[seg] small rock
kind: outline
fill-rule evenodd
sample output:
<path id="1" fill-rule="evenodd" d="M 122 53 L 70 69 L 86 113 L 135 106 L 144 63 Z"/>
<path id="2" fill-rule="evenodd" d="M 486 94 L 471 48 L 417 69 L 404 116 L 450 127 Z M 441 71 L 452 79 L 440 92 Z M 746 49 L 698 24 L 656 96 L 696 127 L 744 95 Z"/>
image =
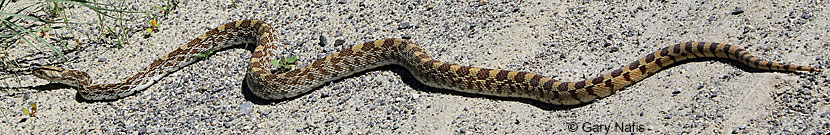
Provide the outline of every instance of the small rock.
<path id="1" fill-rule="evenodd" d="M 671 115 L 668 115 L 664 116 L 664 119 L 671 119 L 673 117 Z"/>
<path id="2" fill-rule="evenodd" d="M 338 103 L 338 104 L 342 104 L 349 100 L 351 98 L 348 96 L 344 96 L 346 97 L 343 97 L 339 99 L 337 100 L 339 100 Z"/>
<path id="3" fill-rule="evenodd" d="M 737 7 L 731 11 L 732 16 L 733 15 L 737 15 L 742 13 L 745 11 L 741 8 Z"/>
<path id="4" fill-rule="evenodd" d="M 373 36 L 369 35 L 368 35 L 363 38 L 366 40 L 372 40 L 375 38 Z"/>
<path id="5" fill-rule="evenodd" d="M 411 39 L 412 38 L 411 35 L 407 34 L 406 34 L 401 37 L 404 39 Z"/>
<path id="6" fill-rule="evenodd" d="M 821 113 L 820 116 L 824 118 L 830 117 L 830 112 L 823 112 L 825 113 Z"/>
<path id="7" fill-rule="evenodd" d="M 334 46 L 339 46 L 344 44 L 346 42 L 344 40 L 340 39 L 336 40 L 335 39 Z"/>
<path id="8" fill-rule="evenodd" d="M 710 91 L 710 97 L 717 97 L 719 92 L 718 90 L 714 90 Z"/>
<path id="9" fill-rule="evenodd" d="M 138 134 L 147 134 L 147 128 L 141 127 L 143 128 L 139 128 L 138 130 Z"/>
<path id="10" fill-rule="evenodd" d="M 715 21 L 717 19 L 715 15 L 712 15 L 708 18 L 706 19 L 711 22 L 711 21 Z"/>
<path id="11" fill-rule="evenodd" d="M 732 134 L 745 133 L 749 132 L 744 129 L 746 128 L 742 126 L 738 126 L 740 127 L 737 127 L 732 130 Z"/>
<path id="12" fill-rule="evenodd" d="M 98 60 L 96 61 L 101 62 L 105 62 L 108 60 L 105 58 L 98 58 Z"/>
<path id="13" fill-rule="evenodd" d="M 411 27 L 413 26 L 409 23 L 407 22 L 403 22 L 399 24 L 399 28 L 397 29 L 406 29 Z"/>
<path id="14" fill-rule="evenodd" d="M 803 13 L 800 17 L 803 19 L 809 19 L 813 16 L 807 13 Z"/>
<path id="15" fill-rule="evenodd" d="M 676 87 L 672 93 L 673 95 L 674 96 L 681 93 L 682 89 L 683 88 L 678 88 L 680 87 L 677 88 Z"/>
<path id="16" fill-rule="evenodd" d="M 319 38 L 319 40 L 318 45 L 323 46 L 325 46 L 327 43 L 327 39 L 324 35 L 320 35 Z"/>
<path id="17" fill-rule="evenodd" d="M 609 52 L 615 52 L 619 50 L 619 48 L 617 47 L 610 47 L 606 50 Z"/>
<path id="18" fill-rule="evenodd" d="M 338 0 L 337 3 L 340 4 L 346 4 L 347 2 L 347 0 Z"/>
<path id="19" fill-rule="evenodd" d="M 254 104 L 250 101 L 247 101 L 245 102 L 239 106 L 240 112 L 240 114 L 249 114 L 253 105 Z"/>
<path id="20" fill-rule="evenodd" d="M 262 110 L 264 111 L 260 113 L 263 115 L 267 115 L 270 114 L 271 110 L 270 109 L 266 109 L 264 110 Z"/>

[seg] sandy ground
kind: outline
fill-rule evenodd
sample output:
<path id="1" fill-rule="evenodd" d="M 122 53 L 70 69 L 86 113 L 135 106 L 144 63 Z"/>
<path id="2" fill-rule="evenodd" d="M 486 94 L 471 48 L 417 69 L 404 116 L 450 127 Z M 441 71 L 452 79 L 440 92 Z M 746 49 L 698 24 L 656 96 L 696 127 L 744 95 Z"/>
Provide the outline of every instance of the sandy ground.
<path id="1" fill-rule="evenodd" d="M 1 83 L 2 133 L 23 134 L 67 133 L 72 134 L 145 134 L 213 133 L 230 134 L 252 133 L 261 134 L 518 134 L 618 133 L 671 134 L 683 133 L 724 134 L 751 134 L 782 133 L 827 134 L 830 128 L 829 73 L 784 73 L 753 70 L 732 61 L 704 59 L 668 68 L 611 96 L 586 105 L 566 107 L 548 105 L 528 100 L 502 98 L 460 93 L 420 85 L 402 68 L 383 68 L 328 84 L 296 99 L 271 102 L 252 101 L 242 90 L 242 81 L 250 53 L 242 49 L 225 50 L 172 74 L 143 92 L 119 100 L 104 102 L 83 102 L 77 99 L 75 89 L 46 82 L 20 71 L 16 77 L 5 72 Z M 830 70 L 830 18 L 830 3 L 823 1 L 642 1 L 620 2 L 582 1 L 467 1 L 462 2 L 412 1 L 387 2 L 344 0 L 311 2 L 271 0 L 238 2 L 234 8 L 229 0 L 213 1 L 193 1 L 183 0 L 169 16 L 160 19 L 160 31 L 145 37 L 141 32 L 145 24 L 138 22 L 119 23 L 108 21 L 106 25 L 119 25 L 131 28 L 129 43 L 121 46 L 96 40 L 101 30 L 92 11 L 80 7 L 70 8 L 70 19 L 93 24 L 81 25 L 74 29 L 80 40 L 84 47 L 67 55 L 69 62 L 59 63 L 27 45 L 17 45 L 4 57 L 22 62 L 24 66 L 55 65 L 89 72 L 96 83 L 114 83 L 127 78 L 161 56 L 214 27 L 237 19 L 261 19 L 273 25 L 286 47 L 283 54 L 299 56 L 302 65 L 351 45 L 377 39 L 410 36 L 435 58 L 443 61 L 485 67 L 535 72 L 565 81 L 574 81 L 599 76 L 663 47 L 687 41 L 707 41 L 740 45 L 762 58 Z M 165 2 L 156 0 L 127 1 L 128 6 L 147 11 Z M 37 117 L 24 116 L 19 110 L 28 103 L 39 103 Z M 333 45 L 338 38 L 347 41 L 342 45 Z M 55 31 L 53 35 L 68 35 L 67 31 Z M 325 38 L 326 44 L 320 45 L 321 36 Z"/>

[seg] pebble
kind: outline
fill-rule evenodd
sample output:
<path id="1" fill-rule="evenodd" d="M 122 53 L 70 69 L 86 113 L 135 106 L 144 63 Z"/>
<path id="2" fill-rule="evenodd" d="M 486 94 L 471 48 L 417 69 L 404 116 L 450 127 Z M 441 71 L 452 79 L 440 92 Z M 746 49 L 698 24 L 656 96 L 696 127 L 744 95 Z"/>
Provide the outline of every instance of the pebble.
<path id="1" fill-rule="evenodd" d="M 719 92 L 718 90 L 711 90 L 710 93 L 710 97 L 717 97 Z"/>
<path id="2" fill-rule="evenodd" d="M 147 128 L 141 127 L 143 128 L 138 128 L 138 134 L 147 134 Z"/>
<path id="3" fill-rule="evenodd" d="M 350 98 L 350 96 L 346 96 L 344 97 L 343 97 L 339 99 L 338 100 L 338 104 L 342 104 L 349 100 Z"/>
<path id="4" fill-rule="evenodd" d="M 820 116 L 823 118 L 830 118 L 830 112 L 823 112 L 825 113 L 821 113 Z"/>
<path id="5" fill-rule="evenodd" d="M 252 106 L 253 108 L 253 103 L 250 101 L 245 101 L 244 103 L 239 106 L 239 114 L 249 114 L 251 110 Z"/>
<path id="6" fill-rule="evenodd" d="M 803 13 L 800 17 L 803 19 L 809 19 L 813 16 L 811 14 L 807 13 Z"/>
<path id="7" fill-rule="evenodd" d="M 409 23 L 407 22 L 403 22 L 399 24 L 398 29 L 407 29 L 413 26 Z"/>
<path id="8" fill-rule="evenodd" d="M 734 134 L 740 134 L 738 133 L 745 134 L 749 132 L 747 131 L 746 131 L 744 126 L 740 126 L 735 128 L 734 128 L 731 133 Z"/>
<path id="9" fill-rule="evenodd" d="M 708 21 L 712 22 L 710 21 L 714 21 L 718 18 L 714 15 L 712 15 L 708 17 L 707 20 Z"/>
<path id="10" fill-rule="evenodd" d="M 321 36 L 320 34 L 319 39 L 318 45 L 323 46 L 327 45 L 327 40 L 326 36 L 322 35 Z"/>
<path id="11" fill-rule="evenodd" d="M 263 115 L 267 115 L 271 113 L 271 110 L 269 109 L 265 109 L 260 113 Z"/>
<path id="12" fill-rule="evenodd" d="M 607 48 L 607 50 L 606 51 L 611 53 L 616 52 L 620 49 L 619 48 L 615 46 L 614 46 Z"/>
<path id="13" fill-rule="evenodd" d="M 675 96 L 681 93 L 682 92 L 682 88 L 677 87 L 676 89 L 675 87 L 673 93 L 672 91 L 673 96 Z"/>
<path id="14" fill-rule="evenodd" d="M 375 37 L 370 36 L 366 36 L 364 39 L 364 42 L 370 42 L 376 39 L 373 38 Z"/>
<path id="15" fill-rule="evenodd" d="M 744 11 L 742 8 L 738 7 L 737 7 L 731 11 L 732 16 L 733 15 L 737 15 L 743 13 Z"/>

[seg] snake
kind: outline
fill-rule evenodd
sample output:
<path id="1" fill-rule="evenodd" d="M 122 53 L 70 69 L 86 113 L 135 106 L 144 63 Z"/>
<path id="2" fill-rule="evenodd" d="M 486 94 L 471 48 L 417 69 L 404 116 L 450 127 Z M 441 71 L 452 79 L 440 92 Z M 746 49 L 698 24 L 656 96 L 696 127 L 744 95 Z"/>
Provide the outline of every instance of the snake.
<path id="1" fill-rule="evenodd" d="M 559 81 L 547 76 L 531 72 L 475 67 L 444 62 L 434 59 L 417 44 L 407 39 L 383 39 L 357 44 L 314 61 L 301 67 L 292 69 L 286 72 L 273 72 L 276 67 L 268 62 L 278 59 L 278 47 L 277 38 L 270 25 L 260 20 L 239 20 L 215 27 L 164 56 L 153 61 L 150 65 L 126 80 L 116 83 L 93 85 L 88 74 L 82 71 L 65 69 L 57 66 L 40 66 L 32 71 L 33 75 L 42 79 L 75 87 L 77 92 L 85 100 L 116 100 L 129 96 L 146 89 L 168 75 L 205 58 L 199 55 L 204 53 L 244 44 L 255 44 L 244 79 L 248 89 L 257 97 L 268 100 L 276 100 L 297 97 L 327 83 L 367 70 L 389 65 L 397 65 L 408 70 L 417 81 L 430 87 L 498 97 L 529 99 L 553 105 L 574 105 L 585 104 L 611 95 L 622 89 L 638 82 L 673 64 L 697 58 L 711 58 L 730 59 L 755 69 L 792 72 L 798 71 L 821 72 L 818 68 L 773 62 L 754 56 L 740 46 L 708 42 L 685 42 L 661 48 L 617 69 L 593 78 L 573 82 Z"/>

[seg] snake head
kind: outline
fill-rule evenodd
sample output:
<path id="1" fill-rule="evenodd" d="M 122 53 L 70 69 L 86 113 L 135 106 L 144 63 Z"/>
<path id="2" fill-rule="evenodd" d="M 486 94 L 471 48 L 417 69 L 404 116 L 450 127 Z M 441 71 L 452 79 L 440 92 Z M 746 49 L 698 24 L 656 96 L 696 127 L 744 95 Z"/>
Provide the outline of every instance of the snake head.
<path id="1" fill-rule="evenodd" d="M 59 67 L 49 66 L 41 66 L 32 71 L 32 75 L 42 79 L 47 80 L 51 82 L 59 83 L 75 87 L 79 87 L 79 89 L 82 85 L 86 85 L 89 81 L 89 78 L 87 73 L 81 71 L 73 70 L 67 70 Z"/>

